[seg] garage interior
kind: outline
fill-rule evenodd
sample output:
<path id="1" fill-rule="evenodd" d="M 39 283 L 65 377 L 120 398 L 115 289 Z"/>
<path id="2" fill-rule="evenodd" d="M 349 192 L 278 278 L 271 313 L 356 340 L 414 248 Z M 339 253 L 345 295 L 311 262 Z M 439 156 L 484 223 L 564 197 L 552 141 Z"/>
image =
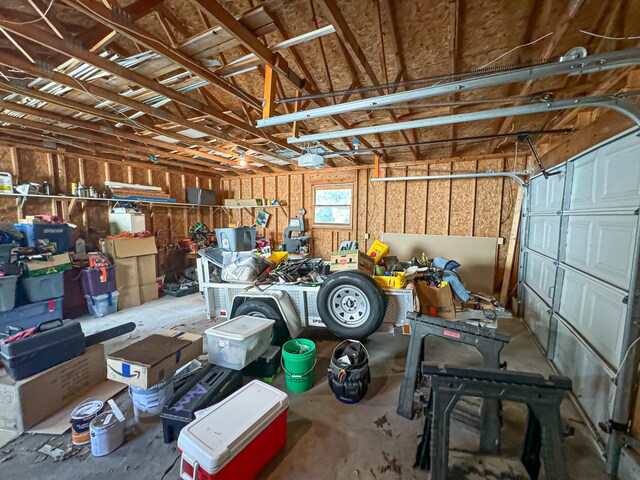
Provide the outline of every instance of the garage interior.
<path id="1" fill-rule="evenodd" d="M 39 478 L 272 479 L 640 478 L 640 283 L 640 128 L 640 2 L 579 0 L 395 0 L 5 0 L 0 7 L 0 357 L 0 462 L 3 478 Z"/>

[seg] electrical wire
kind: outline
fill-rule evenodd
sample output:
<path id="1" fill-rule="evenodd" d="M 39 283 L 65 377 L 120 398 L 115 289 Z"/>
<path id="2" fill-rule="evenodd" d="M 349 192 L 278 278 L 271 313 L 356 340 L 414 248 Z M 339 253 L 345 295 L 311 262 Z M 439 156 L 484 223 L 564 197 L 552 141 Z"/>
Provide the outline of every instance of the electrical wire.
<path id="1" fill-rule="evenodd" d="M 525 47 L 533 45 L 555 33 L 552 31 L 542 36 L 537 39 L 532 41 L 515 47 L 500 55 L 493 60 L 489 62 L 478 69 L 483 69 L 489 66 L 502 58 L 519 49 Z"/>
<path id="2" fill-rule="evenodd" d="M 640 36 L 635 36 L 615 37 L 598 34 L 584 30 L 579 30 L 579 32 L 588 35 L 598 38 L 600 38 L 608 40 L 614 40 L 618 41 L 627 40 L 635 40 L 640 39 Z"/>
<path id="3" fill-rule="evenodd" d="M 614 383 L 617 384 L 618 376 L 624 365 L 630 353 L 635 346 L 640 340 L 639 336 L 628 348 L 624 356 L 616 373 L 613 378 Z"/>
<path id="4" fill-rule="evenodd" d="M 18 25 L 22 25 L 35 23 L 40 21 L 44 19 L 48 14 L 55 0 L 51 0 L 47 8 L 43 14 L 37 19 L 36 19 L 29 21 L 21 22 L 17 22 L 5 20 L 0 20 L 0 22 L 8 24 Z"/>

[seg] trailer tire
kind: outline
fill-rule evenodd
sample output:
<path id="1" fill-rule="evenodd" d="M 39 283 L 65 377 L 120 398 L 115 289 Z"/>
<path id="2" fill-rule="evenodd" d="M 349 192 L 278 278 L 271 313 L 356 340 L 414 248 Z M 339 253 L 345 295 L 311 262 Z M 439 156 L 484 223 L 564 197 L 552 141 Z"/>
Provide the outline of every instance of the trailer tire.
<path id="1" fill-rule="evenodd" d="M 386 312 L 387 304 L 384 293 L 377 283 L 369 276 L 359 271 L 344 271 L 332 274 L 321 286 L 317 298 L 318 311 L 322 320 L 329 330 L 341 338 L 346 339 L 364 340 L 378 329 L 382 323 Z"/>
<path id="2" fill-rule="evenodd" d="M 252 299 L 244 302 L 235 311 L 235 316 L 246 315 L 275 320 L 272 330 L 271 344 L 282 347 L 291 337 L 287 325 L 279 311 L 267 303 L 257 299 Z"/>

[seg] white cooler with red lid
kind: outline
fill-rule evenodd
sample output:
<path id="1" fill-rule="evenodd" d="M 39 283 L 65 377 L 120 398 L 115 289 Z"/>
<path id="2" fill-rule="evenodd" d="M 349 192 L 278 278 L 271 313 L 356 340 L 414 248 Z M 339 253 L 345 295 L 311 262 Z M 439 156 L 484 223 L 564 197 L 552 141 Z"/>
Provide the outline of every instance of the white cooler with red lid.
<path id="1" fill-rule="evenodd" d="M 247 480 L 255 478 L 264 467 L 286 444 L 288 400 L 287 394 L 261 381 L 254 380 L 222 401 L 206 410 L 205 414 L 199 417 L 181 430 L 178 440 L 178 448 L 181 454 L 180 478 L 184 480 Z"/>

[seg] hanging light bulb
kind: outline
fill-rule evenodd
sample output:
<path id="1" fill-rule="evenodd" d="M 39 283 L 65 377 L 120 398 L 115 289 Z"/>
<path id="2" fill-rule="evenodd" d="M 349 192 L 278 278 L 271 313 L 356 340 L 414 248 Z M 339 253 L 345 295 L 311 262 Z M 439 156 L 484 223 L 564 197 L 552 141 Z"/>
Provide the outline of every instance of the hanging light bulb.
<path id="1" fill-rule="evenodd" d="M 248 163 L 246 159 L 245 158 L 245 153 L 244 151 L 240 151 L 239 156 L 239 164 L 244 167 L 245 165 L 246 167 Z"/>

